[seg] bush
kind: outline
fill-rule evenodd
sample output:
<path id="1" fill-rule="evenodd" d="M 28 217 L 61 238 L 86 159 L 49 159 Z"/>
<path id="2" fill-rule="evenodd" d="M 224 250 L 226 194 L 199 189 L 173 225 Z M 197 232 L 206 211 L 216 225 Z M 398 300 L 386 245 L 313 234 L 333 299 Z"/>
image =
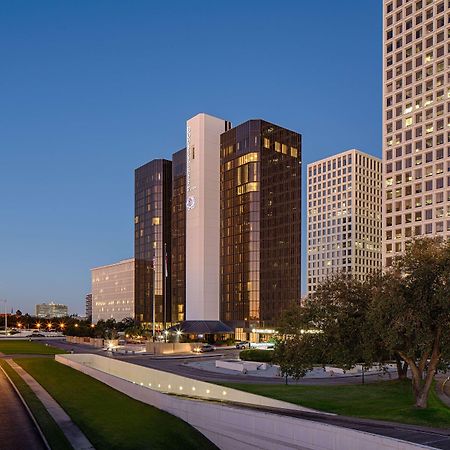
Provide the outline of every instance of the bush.
<path id="1" fill-rule="evenodd" d="M 273 359 L 273 350 L 251 349 L 247 349 L 240 352 L 239 356 L 241 360 L 250 361 L 263 362 L 272 363 Z"/>

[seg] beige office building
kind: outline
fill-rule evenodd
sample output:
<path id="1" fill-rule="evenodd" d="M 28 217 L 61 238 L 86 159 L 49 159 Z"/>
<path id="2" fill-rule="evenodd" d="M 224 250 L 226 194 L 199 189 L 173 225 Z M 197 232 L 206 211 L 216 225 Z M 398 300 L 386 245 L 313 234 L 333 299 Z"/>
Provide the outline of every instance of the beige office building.
<path id="1" fill-rule="evenodd" d="M 135 260 L 132 258 L 112 264 L 91 269 L 92 283 L 92 322 L 96 323 L 101 320 L 115 319 L 117 322 L 129 317 L 134 318 L 134 288 Z"/>
<path id="2" fill-rule="evenodd" d="M 381 255 L 382 223 L 381 219 L 382 199 L 382 167 L 381 160 L 355 149 L 352 149 L 307 165 L 307 284 L 308 294 L 312 294 L 323 280 L 340 272 L 350 273 L 363 280 L 371 273 L 381 268 Z"/>
<path id="3" fill-rule="evenodd" d="M 405 250 L 405 244 L 414 236 L 450 235 L 450 178 L 446 175 L 450 168 L 450 100 L 449 41 L 450 32 L 449 19 L 450 8 L 448 0 L 384 0 L 383 22 L 383 189 L 384 193 L 383 214 L 383 264 L 390 265 L 394 256 Z"/>
<path id="4" fill-rule="evenodd" d="M 37 304 L 35 308 L 36 310 L 36 316 L 39 318 L 58 318 L 68 316 L 68 306 L 63 304 L 54 303 L 54 302 L 47 303 Z"/>

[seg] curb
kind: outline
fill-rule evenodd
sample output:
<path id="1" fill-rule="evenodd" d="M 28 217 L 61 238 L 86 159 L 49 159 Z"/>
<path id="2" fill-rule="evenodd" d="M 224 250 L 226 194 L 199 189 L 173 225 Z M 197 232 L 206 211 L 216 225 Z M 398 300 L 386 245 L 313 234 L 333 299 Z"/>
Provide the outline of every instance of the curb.
<path id="1" fill-rule="evenodd" d="M 33 414 L 20 392 L 3 367 L 0 366 L 0 368 L 13 388 L 16 393 L 20 399 L 32 421 L 34 424 L 47 450 L 51 450 L 51 448 L 48 443 L 43 432 Z"/>

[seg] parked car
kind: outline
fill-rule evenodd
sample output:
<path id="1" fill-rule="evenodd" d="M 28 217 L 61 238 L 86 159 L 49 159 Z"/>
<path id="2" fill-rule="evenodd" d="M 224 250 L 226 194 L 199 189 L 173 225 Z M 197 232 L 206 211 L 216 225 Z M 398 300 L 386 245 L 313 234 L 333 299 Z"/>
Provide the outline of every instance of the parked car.
<path id="1" fill-rule="evenodd" d="M 246 341 L 236 342 L 236 349 L 241 349 L 250 348 L 250 342 Z"/>
<path id="2" fill-rule="evenodd" d="M 201 353 L 213 351 L 216 349 L 211 345 L 209 344 L 201 344 L 193 349 L 193 352 L 197 353 Z"/>

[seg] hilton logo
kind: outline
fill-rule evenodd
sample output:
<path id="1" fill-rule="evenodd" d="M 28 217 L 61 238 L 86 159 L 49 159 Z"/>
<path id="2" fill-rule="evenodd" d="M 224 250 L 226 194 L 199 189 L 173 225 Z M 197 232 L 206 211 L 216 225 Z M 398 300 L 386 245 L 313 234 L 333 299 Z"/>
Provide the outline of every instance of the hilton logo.
<path id="1" fill-rule="evenodd" d="M 189 196 L 187 199 L 186 204 L 186 208 L 189 210 L 193 209 L 195 206 L 195 198 L 193 196 Z"/>

